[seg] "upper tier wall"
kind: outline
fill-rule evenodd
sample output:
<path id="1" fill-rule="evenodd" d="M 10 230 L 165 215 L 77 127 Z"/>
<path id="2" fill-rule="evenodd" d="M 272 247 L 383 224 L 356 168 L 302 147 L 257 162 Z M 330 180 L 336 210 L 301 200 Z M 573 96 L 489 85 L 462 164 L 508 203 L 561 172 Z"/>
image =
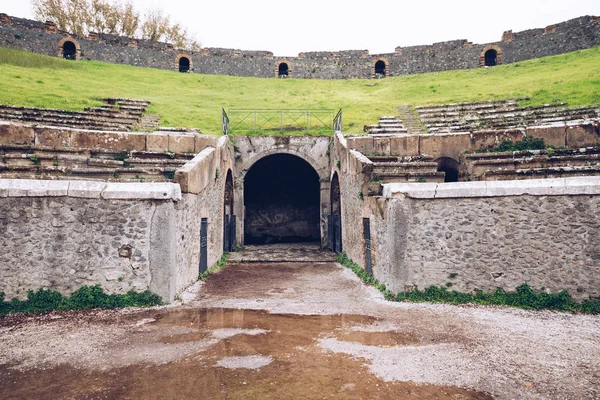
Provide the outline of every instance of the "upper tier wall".
<path id="1" fill-rule="evenodd" d="M 496 50 L 496 63 L 501 64 L 560 54 L 600 45 L 600 17 L 585 16 L 544 28 L 514 33 L 510 31 L 504 32 L 501 42 L 485 44 L 473 44 L 465 40 L 457 40 L 430 45 L 407 47 L 397 47 L 393 53 L 371 55 L 367 50 L 356 50 L 336 52 L 311 52 L 301 53 L 296 57 L 276 57 L 269 51 L 245 51 L 230 49 L 206 48 L 198 52 L 186 52 L 175 49 L 170 44 L 103 34 L 91 34 L 86 38 L 73 36 L 65 32 L 59 32 L 54 25 L 0 14 L 0 46 L 11 47 L 52 56 L 62 56 L 65 40 L 72 41 L 76 49 L 73 58 L 172 70 L 179 70 L 179 60 L 183 57 L 188 58 L 190 71 L 198 73 L 254 77 L 273 77 L 278 75 L 280 63 L 287 63 L 287 77 L 298 78 L 339 79 L 346 78 L 370 78 L 376 76 L 376 63 L 381 60 L 386 68 L 377 70 L 387 76 L 392 76 L 460 69 L 478 68 L 485 65 L 485 53 L 489 50 Z"/>

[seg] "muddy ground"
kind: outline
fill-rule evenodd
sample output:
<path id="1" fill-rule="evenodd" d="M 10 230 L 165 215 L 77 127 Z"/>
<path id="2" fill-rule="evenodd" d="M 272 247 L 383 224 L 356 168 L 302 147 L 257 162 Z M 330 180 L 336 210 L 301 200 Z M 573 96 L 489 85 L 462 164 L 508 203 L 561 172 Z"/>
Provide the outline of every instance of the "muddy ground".
<path id="1" fill-rule="evenodd" d="M 240 258 L 202 284 L 195 285 L 183 296 L 185 305 L 154 308 L 49 314 L 35 317 L 13 316 L 0 318 L 0 399 L 77 399 L 190 399 L 596 399 L 600 398 L 600 317 L 473 306 L 419 305 L 387 302 L 373 289 L 364 286 L 350 271 L 319 256 L 317 263 L 307 262 L 303 252 L 301 262 L 285 263 L 272 256 L 270 263 L 258 263 L 246 254 L 246 263 Z"/>

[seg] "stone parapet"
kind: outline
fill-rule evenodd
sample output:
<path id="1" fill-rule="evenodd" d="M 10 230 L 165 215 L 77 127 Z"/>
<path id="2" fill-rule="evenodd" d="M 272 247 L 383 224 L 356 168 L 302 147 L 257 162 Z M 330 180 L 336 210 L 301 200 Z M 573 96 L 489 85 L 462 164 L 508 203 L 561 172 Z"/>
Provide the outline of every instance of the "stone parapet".
<path id="1" fill-rule="evenodd" d="M 65 181 L 43 180 L 9 179 L 0 179 L 0 197 L 69 197 L 95 199 L 142 200 L 180 201 L 182 197 L 180 186 L 177 184 L 165 182 L 135 183 L 102 182 L 92 181 Z"/>
<path id="2" fill-rule="evenodd" d="M 387 198 L 398 197 L 405 197 L 419 199 L 470 198 L 517 196 L 529 195 L 534 196 L 594 195 L 600 195 L 600 176 L 586 176 L 581 177 L 501 181 L 461 182 L 451 183 L 391 183 L 383 185 L 383 196 Z"/>

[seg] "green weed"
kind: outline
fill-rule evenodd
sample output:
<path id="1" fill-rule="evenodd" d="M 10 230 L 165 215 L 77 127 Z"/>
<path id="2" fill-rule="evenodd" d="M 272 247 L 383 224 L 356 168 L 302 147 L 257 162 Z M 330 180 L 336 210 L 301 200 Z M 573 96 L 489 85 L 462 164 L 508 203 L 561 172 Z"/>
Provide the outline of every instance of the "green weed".
<path id="1" fill-rule="evenodd" d="M 106 294 L 98 284 L 93 286 L 83 286 L 69 296 L 63 296 L 60 292 L 44 289 L 39 289 L 36 291 L 29 290 L 27 294 L 27 300 L 12 299 L 11 301 L 5 301 L 5 294 L 0 291 L 0 315 L 4 315 L 14 313 L 44 313 L 56 310 L 85 310 L 99 308 L 147 307 L 163 304 L 161 297 L 148 291 L 140 292 L 130 291 L 125 294 Z"/>
<path id="2" fill-rule="evenodd" d="M 567 291 L 552 293 L 538 292 L 526 284 L 517 287 L 516 291 L 508 292 L 501 288 L 497 288 L 494 292 L 477 291 L 473 294 L 447 290 L 454 285 L 451 283 L 445 287 L 432 286 L 424 290 L 416 289 L 412 291 L 394 294 L 361 267 L 354 263 L 343 251 L 337 258 L 337 262 L 350 269 L 364 282 L 378 289 L 388 301 L 401 301 L 418 303 L 422 302 L 454 304 L 500 305 L 532 310 L 552 310 L 568 312 L 595 314 L 600 314 L 600 300 L 591 300 L 580 303 L 574 301 Z"/>

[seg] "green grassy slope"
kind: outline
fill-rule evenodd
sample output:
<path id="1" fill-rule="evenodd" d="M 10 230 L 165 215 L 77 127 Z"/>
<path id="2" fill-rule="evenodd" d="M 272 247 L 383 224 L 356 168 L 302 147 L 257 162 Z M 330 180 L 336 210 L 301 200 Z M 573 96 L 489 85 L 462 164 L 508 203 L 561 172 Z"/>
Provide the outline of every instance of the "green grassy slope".
<path id="1" fill-rule="evenodd" d="M 84 106 L 99 105 L 102 97 L 123 97 L 145 99 L 153 102 L 148 112 L 161 114 L 163 126 L 198 127 L 205 133 L 220 133 L 220 108 L 343 108 L 345 133 L 361 133 L 363 125 L 375 123 L 380 115 L 395 115 L 397 106 L 401 104 L 421 105 L 522 97 L 529 97 L 532 105 L 565 101 L 574 106 L 600 103 L 600 47 L 552 57 L 489 68 L 414 75 L 378 80 L 353 79 L 343 80 L 316 80 L 244 78 L 210 75 L 190 74 L 88 61 L 74 62 L 0 47 L 0 103 L 14 105 L 82 110 Z"/>

